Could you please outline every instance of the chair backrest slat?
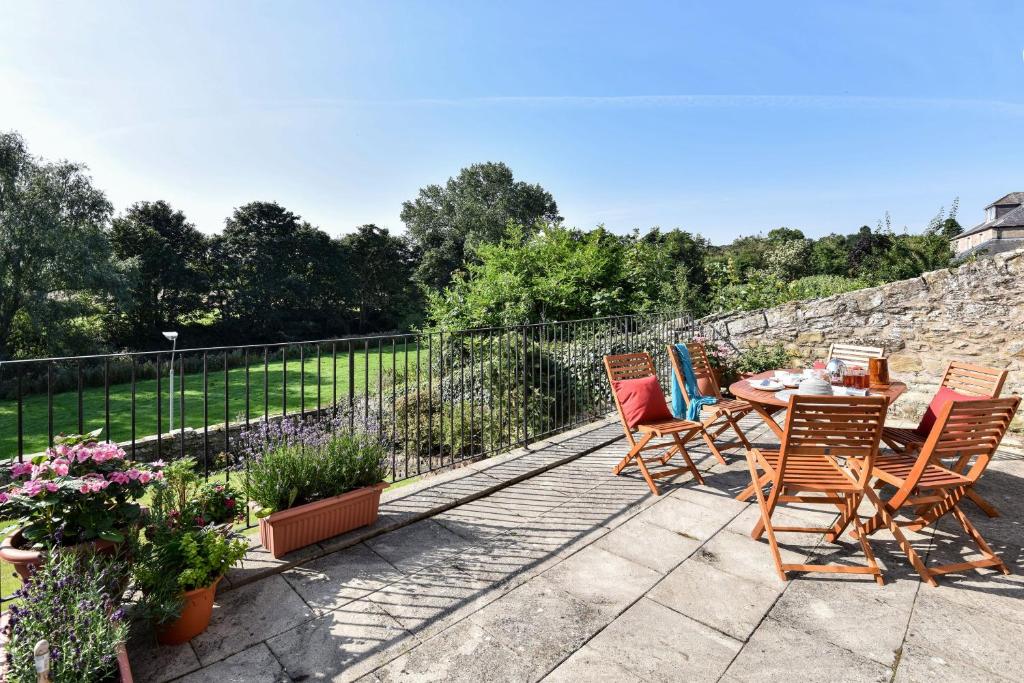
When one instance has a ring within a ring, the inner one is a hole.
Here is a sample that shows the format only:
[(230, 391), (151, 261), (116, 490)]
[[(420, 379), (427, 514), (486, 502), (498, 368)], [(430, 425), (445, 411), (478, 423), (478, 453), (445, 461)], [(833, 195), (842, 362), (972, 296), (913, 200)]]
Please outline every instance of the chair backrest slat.
[(604, 356), (604, 363), (609, 381), (609, 387), (625, 434), (630, 443), (635, 443), (632, 430), (627, 421), (613, 383), (620, 380), (637, 379), (657, 375), (652, 356), (647, 353), (629, 353), (631, 354), (608, 355)]
[(1021, 402), (1020, 396), (966, 401), (952, 401), (944, 405), (935, 425), (927, 438), (903, 488), (914, 489), (928, 464), (936, 460), (955, 459), (960, 461), (956, 469), (961, 470), (969, 464), (971, 468), (963, 475), (972, 483), (976, 482), (984, 472), (999, 446)]
[[(826, 455), (837, 457), (860, 459), (865, 468), (859, 468), (855, 483), (861, 488), (868, 483), (868, 473), (877, 455), (887, 407), (887, 398), (879, 396), (858, 397), (814, 396), (793, 395), (790, 400), (779, 462), (779, 477), (786, 482), (787, 461), (791, 455)], [(801, 469), (801, 476), (814, 475)]]
[(954, 360), (949, 362), (942, 381), (941, 385), (959, 393), (974, 396), (982, 396), (988, 398), (995, 398), (999, 396), (1008, 374), (1007, 370), (1001, 370), (994, 368), (972, 364), (961, 361)]
[(869, 360), (873, 358), (882, 358), (884, 354), (884, 349), (880, 347), (872, 347), (832, 343), (826, 361), (834, 359), (840, 360), (847, 364), (860, 366), (867, 368)]
[[(704, 380), (705, 387), (711, 387), (711, 396), (722, 399), (721, 390), (712, 366), (706, 352), (705, 346), (699, 342), (689, 342), (685, 344), (690, 355), (695, 379), (699, 383)], [(685, 400), (688, 406), (691, 398), (687, 392), (683, 371), (674, 345), (668, 345), (666, 348), (673, 372), (681, 388)]]

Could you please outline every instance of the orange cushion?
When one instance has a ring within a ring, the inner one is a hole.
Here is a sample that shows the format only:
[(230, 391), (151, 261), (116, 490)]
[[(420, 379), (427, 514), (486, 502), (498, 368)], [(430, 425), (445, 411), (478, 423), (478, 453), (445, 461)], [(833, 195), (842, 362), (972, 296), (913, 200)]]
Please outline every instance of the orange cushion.
[(919, 424), (914, 430), (919, 436), (927, 437), (935, 424), (940, 413), (947, 403), (954, 401), (986, 400), (987, 397), (967, 395), (956, 392), (946, 387), (941, 387), (934, 396)]
[(674, 419), (667, 405), (664, 394), (656, 377), (650, 376), (643, 378), (612, 381), (613, 390), (621, 406), (624, 417), (629, 428), (633, 429), (638, 425), (665, 421)]

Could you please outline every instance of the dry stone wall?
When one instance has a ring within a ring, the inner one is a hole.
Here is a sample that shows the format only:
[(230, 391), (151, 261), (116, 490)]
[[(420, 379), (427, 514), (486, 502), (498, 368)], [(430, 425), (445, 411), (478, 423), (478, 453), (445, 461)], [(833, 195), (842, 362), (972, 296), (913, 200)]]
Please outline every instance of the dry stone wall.
[[(1024, 393), (1024, 249), (970, 262), (957, 268), (926, 273), (921, 277), (821, 299), (788, 303), (774, 308), (708, 317), (699, 321), (704, 328), (711, 328), (740, 348), (767, 343), (781, 343), (804, 361), (825, 357), (831, 342), (885, 347), (892, 376), (907, 383), (909, 389), (893, 406), (894, 415), (915, 422), (938, 386), (948, 360), (955, 359), (1010, 370), (1003, 394)], [(1024, 428), (1024, 417), (1018, 414), (1015, 429)]]

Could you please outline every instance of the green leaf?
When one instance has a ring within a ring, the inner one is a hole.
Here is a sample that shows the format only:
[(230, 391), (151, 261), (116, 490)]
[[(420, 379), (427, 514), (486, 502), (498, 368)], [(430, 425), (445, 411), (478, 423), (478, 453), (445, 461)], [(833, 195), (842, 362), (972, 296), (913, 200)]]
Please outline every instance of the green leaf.
[(113, 531), (100, 531), (98, 534), (99, 538), (109, 541), (119, 543), (124, 541), (125, 539), (124, 535)]
[(266, 517), (273, 513), (275, 510), (269, 507), (262, 507), (255, 511), (255, 517), (259, 519)]
[(291, 508), (293, 505), (297, 497), (299, 492), (297, 487), (293, 487), (289, 490), (289, 494), (287, 508)]

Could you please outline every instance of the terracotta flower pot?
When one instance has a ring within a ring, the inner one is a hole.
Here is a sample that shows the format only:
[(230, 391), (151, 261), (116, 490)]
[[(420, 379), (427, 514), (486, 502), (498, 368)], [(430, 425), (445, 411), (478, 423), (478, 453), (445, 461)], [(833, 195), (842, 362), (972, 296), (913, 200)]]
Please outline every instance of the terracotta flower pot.
[[(0, 542), (0, 559), (12, 564), (15, 570), (24, 581), (31, 577), (31, 567), (40, 567), (45, 560), (44, 551), (28, 549), (23, 547), (26, 543), (19, 528)], [(103, 540), (96, 540), (68, 547), (68, 549), (82, 551), (88, 549), (99, 554), (114, 554), (121, 543)]]
[(359, 527), (374, 523), (378, 516), (380, 494), (389, 484), (382, 483), (354, 490), (341, 495), (277, 512), (259, 520), (260, 539), (262, 544), (276, 559), (289, 552)]
[(211, 619), (216, 589), (222, 577), (218, 577), (215, 581), (208, 586), (188, 591), (184, 595), (185, 600), (181, 613), (177, 619), (159, 628), (157, 635), (158, 642), (164, 645), (178, 645), (189, 641), (196, 636), (205, 631)]

